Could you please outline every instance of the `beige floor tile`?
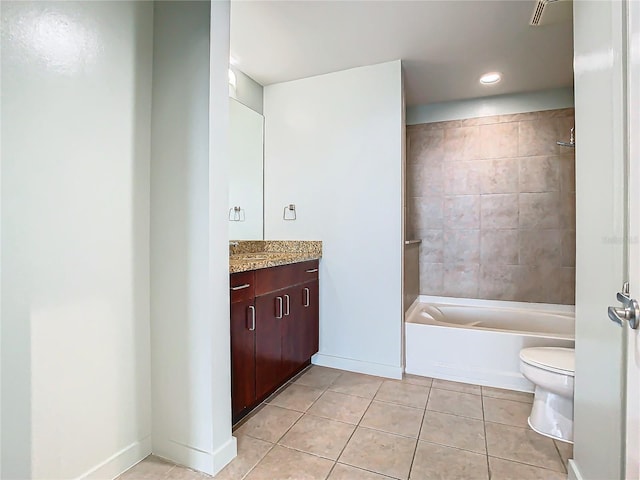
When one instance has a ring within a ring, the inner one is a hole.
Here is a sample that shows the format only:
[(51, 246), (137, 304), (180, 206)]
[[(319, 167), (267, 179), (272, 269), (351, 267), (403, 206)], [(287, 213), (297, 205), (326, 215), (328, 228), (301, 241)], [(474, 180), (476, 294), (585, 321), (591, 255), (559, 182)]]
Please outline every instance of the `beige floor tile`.
[(518, 401), (528, 403), (533, 403), (533, 394), (524, 392), (513, 391), (509, 390), (482, 386), (482, 396), (496, 398), (507, 400)]
[(568, 460), (573, 458), (573, 445), (568, 443), (554, 440), (554, 442), (559, 452), (564, 465), (566, 467)]
[(485, 426), (487, 438), (488, 455), (553, 470), (560, 472), (564, 472), (563, 464), (552, 439), (543, 436), (529, 429), (515, 427), (486, 422)]
[(449, 381), (440, 379), (434, 379), (432, 384), (432, 388), (436, 388), (464, 393), (474, 394), (481, 395), (481, 387), (477, 385), (468, 384), (464, 383)]
[(337, 463), (328, 478), (328, 480), (384, 480), (392, 478), (364, 470), (343, 464)]
[(275, 397), (268, 401), (268, 404), (297, 411), (304, 412), (322, 395), (323, 390), (296, 384), (292, 384), (287, 387)]
[(417, 438), (424, 412), (424, 410), (406, 406), (381, 402), (374, 400), (369, 407), (361, 421), (360, 425), (366, 427), (387, 432), (410, 437)]
[(330, 391), (326, 391), (309, 409), (307, 413), (348, 423), (357, 424), (364, 414), (371, 401), (370, 399), (363, 398)]
[(482, 406), (482, 396), (432, 388), (427, 405), (427, 410), (437, 411), (442, 413), (446, 413), (479, 419), (483, 419)]
[(447, 446), (454, 447), (482, 454), (486, 454), (486, 449), (484, 423), (480, 420), (432, 411), (426, 411), (422, 426), (420, 433), (420, 440), (422, 440)]
[(272, 443), (276, 443), (284, 434), (302, 415), (302, 413), (270, 405), (266, 405), (245, 423), (235, 431), (236, 435), (248, 435), (252, 437)]
[(489, 457), (489, 463), (492, 480), (567, 480), (566, 474), (553, 471), (497, 458)]
[(268, 452), (273, 447), (272, 443), (267, 442), (244, 435), (237, 437), (237, 449), (238, 453), (237, 457), (230, 462), (226, 467), (215, 476), (215, 480), (238, 480), (244, 477)]
[(431, 387), (433, 379), (429, 377), (425, 377), (417, 375), (409, 374), (404, 374), (402, 381), (406, 383), (423, 386), (427, 387)]
[(399, 404), (424, 409), (426, 405), (429, 394), (429, 387), (420, 386), (397, 381), (390, 381), (388, 380), (383, 382), (375, 397), (376, 400)]
[(298, 450), (324, 457), (332, 460), (336, 460), (351, 436), (355, 428), (354, 425), (309, 415), (305, 415), (291, 428), (279, 442), (282, 445)]
[(417, 480), (429, 479), (440, 480), (488, 480), (489, 478), (486, 456), (475, 453), (419, 441), (414, 459), (410, 478)]
[(532, 408), (531, 404), (509, 400), (505, 400), (487, 397), (483, 397), (483, 404), (485, 421), (525, 428), (529, 428), (527, 420)]
[(316, 366), (312, 366), (294, 381), (295, 384), (321, 389), (325, 389), (335, 381), (342, 373), (341, 371), (325, 367)]
[(358, 427), (339, 459), (340, 463), (344, 463), (367, 470), (400, 479), (407, 479), (411, 465), (416, 443), (415, 439), (395, 435), (365, 428)]
[(165, 478), (176, 465), (158, 457), (151, 455), (146, 458), (117, 478), (121, 480), (153, 480)]
[(350, 372), (345, 372), (339, 377), (329, 386), (329, 390), (341, 393), (372, 399), (375, 395), (382, 382), (381, 378)]
[(198, 472), (181, 466), (177, 466), (169, 472), (168, 476), (162, 478), (165, 480), (206, 480), (211, 479), (211, 477), (201, 472)]
[(324, 480), (327, 476), (333, 465), (332, 461), (312, 455), (276, 445), (258, 464), (249, 474), (245, 480)]

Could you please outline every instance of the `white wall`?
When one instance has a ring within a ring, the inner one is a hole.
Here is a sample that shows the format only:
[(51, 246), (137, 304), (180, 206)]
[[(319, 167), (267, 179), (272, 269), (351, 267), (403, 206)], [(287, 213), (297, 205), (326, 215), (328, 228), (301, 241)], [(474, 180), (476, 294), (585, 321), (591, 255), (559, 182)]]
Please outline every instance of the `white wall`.
[(230, 96), (246, 106), (260, 114), (263, 114), (263, 86), (258, 83), (239, 69), (233, 66), (229, 66), (236, 76), (236, 89), (230, 89)]
[(512, 114), (573, 107), (574, 103), (573, 89), (569, 87), (532, 92), (501, 95), (414, 106), (407, 108), (407, 125), (436, 122), (508, 114)]
[(152, 5), (145, 2), (2, 2), (2, 285), (2, 478), (43, 478), (112, 477), (150, 453), (149, 272), (149, 142), (152, 30)]
[(623, 375), (624, 330), (610, 321), (607, 316), (608, 305), (617, 305), (616, 292), (620, 291), (625, 273), (623, 269), (624, 199), (623, 105), (621, 52), (623, 35), (621, 2), (574, 2), (574, 55), (576, 114), (576, 326), (574, 414), (574, 460), (570, 465), (569, 477), (587, 480), (622, 478), (624, 422), (623, 403), (625, 389)]
[(227, 188), (228, 176), (228, 88), (229, 2), (156, 2), (154, 14), (153, 98), (151, 176), (151, 333), (154, 453), (213, 475), (236, 455), (235, 439), (231, 435), (230, 391)]
[[(265, 239), (299, 239), (324, 241), (320, 275), (320, 352), (314, 359), (315, 363), (388, 376), (400, 376), (402, 368), (401, 339), (402, 313), (402, 118), (401, 64), (395, 61), (265, 87)], [(297, 204), (297, 221), (283, 221), (283, 207), (291, 203)]]

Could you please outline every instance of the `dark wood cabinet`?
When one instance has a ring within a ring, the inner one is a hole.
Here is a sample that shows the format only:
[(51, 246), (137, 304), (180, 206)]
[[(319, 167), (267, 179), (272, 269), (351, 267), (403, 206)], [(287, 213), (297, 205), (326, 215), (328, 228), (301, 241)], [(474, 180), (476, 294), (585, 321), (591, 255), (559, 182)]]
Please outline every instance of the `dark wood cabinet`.
[(310, 363), (311, 356), (318, 352), (319, 324), (319, 294), (318, 261), (314, 260), (231, 275), (231, 344), (232, 366), (232, 393), (233, 421), (237, 421), (294, 375)]

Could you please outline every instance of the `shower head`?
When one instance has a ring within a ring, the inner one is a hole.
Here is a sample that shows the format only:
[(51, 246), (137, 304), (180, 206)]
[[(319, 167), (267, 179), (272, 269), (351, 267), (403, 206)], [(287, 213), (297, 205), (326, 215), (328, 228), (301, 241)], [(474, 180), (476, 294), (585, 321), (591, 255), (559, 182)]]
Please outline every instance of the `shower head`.
[(574, 128), (576, 127), (572, 127), (570, 131), (570, 140), (569, 142), (559, 141), (556, 142), (559, 146), (575, 148), (575, 141)]

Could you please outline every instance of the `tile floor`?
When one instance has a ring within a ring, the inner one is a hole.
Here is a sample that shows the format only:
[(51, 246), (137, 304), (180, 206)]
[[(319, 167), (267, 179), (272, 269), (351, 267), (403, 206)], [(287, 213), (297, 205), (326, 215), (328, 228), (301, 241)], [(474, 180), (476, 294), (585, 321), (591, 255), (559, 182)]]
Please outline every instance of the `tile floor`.
[[(572, 455), (572, 446), (538, 435), (527, 427), (527, 420), (533, 396), (528, 394), (407, 375), (401, 382), (320, 367), (312, 366), (265, 402), (261, 408), (242, 423), (234, 433), (238, 440), (238, 457), (216, 476), (215, 480), (314, 480), (318, 479), (339, 480), (423, 479), (462, 480), (566, 480), (566, 462)], [(144, 480), (148, 479), (187, 480), (211, 478), (151, 456), (121, 476), (120, 480)]]

